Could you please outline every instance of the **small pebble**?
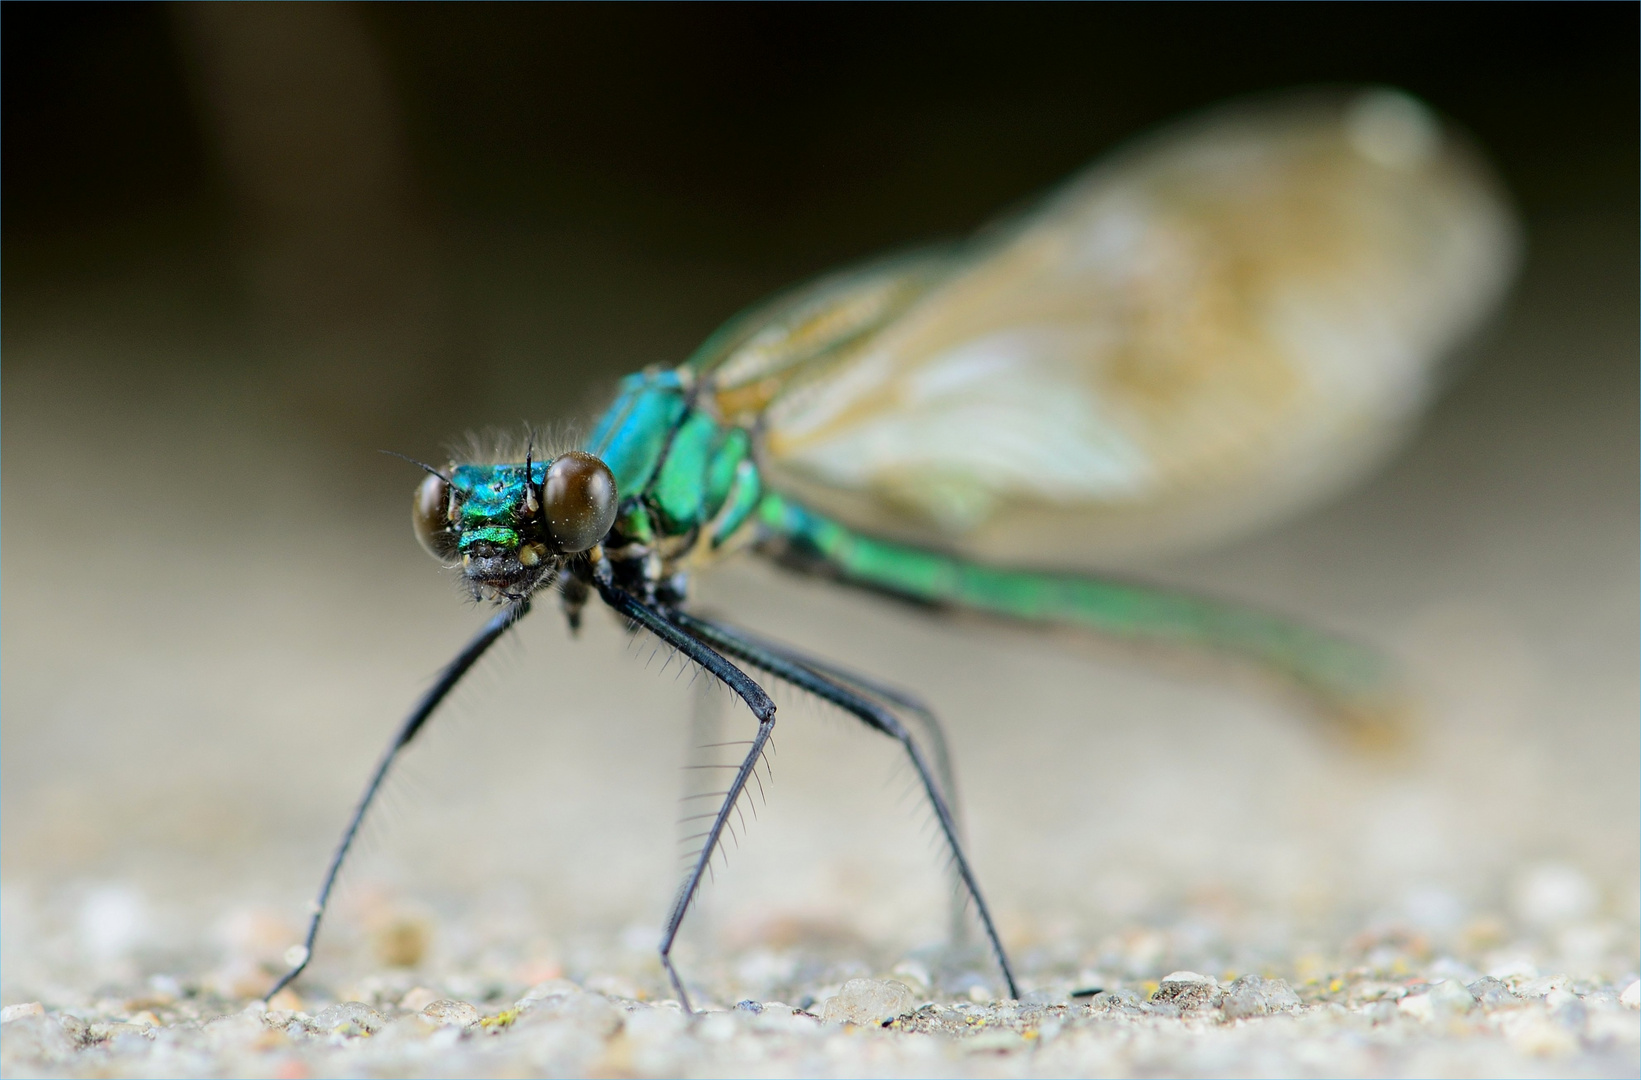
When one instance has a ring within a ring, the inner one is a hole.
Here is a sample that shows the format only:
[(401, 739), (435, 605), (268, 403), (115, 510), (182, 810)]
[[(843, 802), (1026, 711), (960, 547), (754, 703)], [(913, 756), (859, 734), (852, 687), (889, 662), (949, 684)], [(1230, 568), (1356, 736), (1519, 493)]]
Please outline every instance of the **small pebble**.
[(322, 1031), (352, 1036), (373, 1034), (385, 1025), (385, 1018), (364, 1003), (354, 1001), (339, 1003), (327, 1006), (314, 1016), (314, 1023)]
[(447, 999), (440, 999), (430, 1003), (420, 1010), (420, 1015), (434, 1023), (446, 1026), (464, 1028), (477, 1023), (481, 1017), (479, 1010), (469, 1003)]
[(522, 1012), (513, 1026), (520, 1031), (541, 1027), (567, 1026), (603, 1039), (613, 1035), (623, 1027), (627, 1012), (613, 1000), (598, 994), (583, 993), (541, 1001), (535, 1008)]
[(1476, 1006), (1476, 999), (1464, 984), (1455, 979), (1448, 979), (1434, 984), (1426, 996), (1430, 1002), (1434, 1015), (1444, 1017), (1461, 1015), (1470, 1011)]
[(821, 1017), (827, 1023), (853, 1023), (859, 1025), (878, 1025), (915, 1010), (915, 1000), (909, 987), (902, 983), (890, 980), (853, 979), (846, 982), (837, 995), (827, 998), (822, 1007)]
[(1555, 989), (1546, 994), (1543, 999), (1546, 1007), (1552, 1011), (1559, 1011), (1579, 1002), (1577, 996), (1567, 989)]
[(1190, 971), (1175, 971), (1164, 977), (1150, 999), (1154, 1003), (1175, 1005), (1182, 1011), (1209, 1007), (1217, 995), (1218, 985), (1216, 981), (1206, 976)]
[(1431, 1021), (1434, 1017), (1434, 1010), (1433, 1005), (1427, 993), (1418, 993), (1405, 996), (1396, 1002), (1396, 1007), (1401, 1014), (1422, 1021)]
[(1516, 998), (1504, 983), (1498, 979), (1489, 976), (1478, 979), (1468, 984), (1467, 988), (1481, 1006), (1489, 1010), (1498, 1008), (1512, 1003)]
[(0, 1023), (8, 1023), (29, 1016), (43, 1016), (45, 1011), (43, 1005), (37, 1001), (6, 1006), (0, 1010)]
[(39, 1075), (35, 1071), (45, 1064), (67, 1064), (87, 1043), (70, 1025), (41, 1014), (31, 1014), (7, 1021), (4, 1039), (0, 1039), (0, 1062), (7, 1076)]
[(1464, 985), (1456, 980), (1443, 980), (1432, 985), (1422, 992), (1410, 994), (1397, 1002), (1397, 1008), (1405, 1015), (1423, 1021), (1428, 1021), (1462, 1015), (1475, 1007), (1476, 999)]
[(1380, 999), (1366, 1004), (1361, 1011), (1373, 1024), (1385, 1024), (1396, 1018), (1400, 1013), (1396, 1001), (1389, 999)]
[(1641, 1009), (1641, 979), (1630, 983), (1619, 995), (1619, 1001), (1623, 1006), (1633, 1009)]
[(1221, 1001), (1221, 1008), (1226, 1019), (1230, 1020), (1289, 1011), (1302, 1003), (1288, 983), (1280, 979), (1267, 980), (1255, 974), (1237, 977), (1225, 991)]
[(151, 1030), (147, 1026), (123, 1022), (111, 1022), (113, 1023), (95, 1024), (90, 1025), (90, 1036), (95, 1041), (106, 1041), (127, 1035), (147, 1036)]
[[(59, 1014), (57, 1018), (61, 1030), (79, 1046), (83, 1047), (89, 1045), (93, 1041), (90, 1032), (90, 1024), (74, 1014)], [(236, 1018), (224, 1017), (218, 1021), (231, 1021)]]
[(1566, 974), (1554, 974), (1525, 981), (1514, 987), (1514, 993), (1520, 998), (1541, 998), (1556, 990), (1565, 989), (1570, 986), (1571, 979)]
[(1097, 992), (1089, 1002), (1089, 1009), (1099, 1013), (1116, 1013), (1126, 1015), (1138, 1015), (1143, 999), (1136, 991), (1125, 988)]

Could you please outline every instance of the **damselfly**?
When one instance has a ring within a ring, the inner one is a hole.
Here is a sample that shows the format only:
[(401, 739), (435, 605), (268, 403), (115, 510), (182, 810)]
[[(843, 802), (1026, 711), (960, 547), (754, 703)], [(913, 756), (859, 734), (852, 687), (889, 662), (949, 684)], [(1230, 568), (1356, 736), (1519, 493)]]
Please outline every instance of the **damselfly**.
[(751, 709), (758, 729), (720, 800), (666, 918), (659, 958), (683, 1006), (690, 1002), (670, 954), (680, 926), (776, 726), (776, 706), (747, 669), (759, 670), (834, 704), (904, 748), (1012, 997), (1018, 984), (959, 836), (948, 751), (932, 712), (911, 695), (689, 609), (688, 576), (728, 553), (747, 549), (799, 570), (925, 604), (1234, 654), (1285, 677), (1320, 701), (1323, 713), (1365, 730), (1384, 716), (1394, 689), (1376, 653), (1269, 614), (1085, 572), (1117, 552), (1204, 541), (1267, 521), (1336, 489), (1393, 447), (1430, 396), (1443, 358), (1495, 304), (1514, 271), (1518, 238), (1511, 214), (1479, 158), (1420, 103), (1390, 90), (1290, 96), (1218, 110), (1136, 142), (1077, 176), (1032, 208), (962, 242), (883, 259), (796, 288), (731, 320), (682, 365), (632, 374), (580, 450), (427, 466), (412, 509), (419, 541), (498, 611), (452, 662), (404, 723), (372, 776), (326, 873), (298, 961), (269, 997), (305, 968), (338, 872), (361, 822), (397, 755), (482, 654), (526, 614), (538, 593), (555, 588), (572, 628), (593, 596), (721, 681)]

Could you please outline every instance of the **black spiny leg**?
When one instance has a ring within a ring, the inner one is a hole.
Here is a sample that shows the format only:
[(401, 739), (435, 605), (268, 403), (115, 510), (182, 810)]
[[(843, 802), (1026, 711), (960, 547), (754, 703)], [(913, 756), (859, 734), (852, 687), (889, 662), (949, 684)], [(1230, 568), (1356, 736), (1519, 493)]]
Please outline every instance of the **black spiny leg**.
[(867, 724), (900, 742), (914, 765), (949, 847), (961, 882), (974, 902), (983, 927), (1007, 983), (1011, 998), (1020, 997), (1011, 966), (961, 844), (956, 823), (935, 772), (908, 730), (893, 712), (850, 687), (832, 670), (823, 670), (792, 650), (750, 637), (737, 629), (681, 612), (668, 612), (672, 621), (724, 653), (767, 671), (850, 712)]
[(309, 963), (326, 906), (342, 866), (365, 816), (400, 751), (412, 740), (437, 707), (487, 649), (529, 611), (529, 600), (517, 600), (495, 615), (447, 666), (403, 724), (376, 767), (332, 857), (313, 908), (300, 959), (265, 995), (266, 1002), (300, 975)]
[[(786, 645), (736, 627), (732, 633), (740, 641), (765, 651), (785, 656), (819, 675), (833, 680), (862, 693), (903, 709), (915, 716), (924, 728), (932, 752), (933, 762), (941, 787), (958, 828), (959, 835), (963, 836), (961, 806), (956, 789), (955, 773), (943, 724), (927, 704), (908, 692), (811, 656), (803, 655)], [(730, 629), (720, 624), (715, 624), (720, 631)]]
[(606, 577), (594, 578), (602, 598), (619, 613), (653, 633), (718, 679), (744, 700), (758, 721), (758, 731), (725, 796), (724, 800), (707, 833), (699, 855), (678, 891), (666, 921), (659, 956), (686, 1013), (694, 1010), (669, 955), (679, 930), (726, 828), (730, 816), (767, 745), (775, 720), (775, 705), (759, 685), (709, 645), (685, 632), (673, 621), (677, 614), (653, 608), (611, 583)]
[[(733, 633), (743, 641), (765, 651), (786, 656), (817, 674), (833, 680), (866, 695), (902, 709), (918, 720), (930, 746), (933, 763), (960, 842), (966, 840), (961, 801), (957, 792), (954, 770), (943, 723), (927, 704), (912, 694), (811, 656), (803, 655), (788, 646), (737, 627)], [(954, 945), (964, 944), (968, 938), (967, 905), (969, 895), (965, 884), (958, 879), (952, 895), (949, 935)]]

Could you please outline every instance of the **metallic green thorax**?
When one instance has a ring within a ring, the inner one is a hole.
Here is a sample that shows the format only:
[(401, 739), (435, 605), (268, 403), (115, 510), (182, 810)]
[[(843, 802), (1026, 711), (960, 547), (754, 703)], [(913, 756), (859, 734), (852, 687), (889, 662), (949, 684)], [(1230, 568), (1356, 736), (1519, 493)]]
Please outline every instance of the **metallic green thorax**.
[(684, 382), (676, 371), (650, 371), (627, 377), (616, 400), (597, 425), (586, 449), (604, 460), (614, 474), (622, 506), (612, 543), (631, 542), (648, 545), (658, 540), (697, 535), (716, 548), (749, 522), (762, 492), (761, 478), (751, 454), (751, 438), (744, 429), (720, 422), (704, 410), (692, 408)]
[[(457, 494), (457, 550), (465, 553), (476, 544), (487, 543), (509, 550), (517, 548), (525, 539), (521, 531), (525, 521), (520, 509), (526, 504), (529, 496), (525, 465), (480, 465), (467, 464), (456, 467), (451, 474), (451, 486)], [(528, 484), (538, 488), (545, 480), (550, 462), (531, 463)]]

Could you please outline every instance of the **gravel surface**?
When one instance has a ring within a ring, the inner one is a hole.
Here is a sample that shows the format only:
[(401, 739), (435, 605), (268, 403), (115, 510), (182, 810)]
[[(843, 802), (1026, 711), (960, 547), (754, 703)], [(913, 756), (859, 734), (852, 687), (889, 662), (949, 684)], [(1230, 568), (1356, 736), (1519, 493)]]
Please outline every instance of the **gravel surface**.
[[(745, 716), (600, 616), (573, 642), (545, 604), (409, 752), (340, 889), (309, 974), (265, 1010), (256, 1001), (280, 969), (349, 806), (402, 712), (479, 620), (410, 539), (408, 467), (304, 428), (248, 367), (206, 362), (246, 342), (190, 307), (211, 288), (173, 270), (45, 297), (7, 286), (0, 752), (0, 1071), (9, 1076), (636, 1075), (1636, 1075), (1641, 1069), (1641, 783), (1638, 778), (1637, 481), (1633, 223), (1568, 219), (1535, 233), (1533, 263), (1511, 318), (1405, 456), (1355, 495), (1270, 534), (1144, 573), (1299, 614), (1381, 644), (1404, 662), (1421, 705), (1413, 739), (1392, 759), (1362, 757), (1294, 703), (1243, 679), (1012, 629), (943, 621), (749, 564), (701, 580), (699, 602), (757, 629), (925, 694), (949, 722), (975, 864), (1021, 976), (1024, 1001), (1008, 1001), (985, 953), (948, 946), (948, 883), (893, 747), (813, 702), (780, 691), (773, 785), (687, 924), (676, 955), (705, 1015), (687, 1019), (671, 1000), (653, 950), (673, 887), (677, 803), (704, 744), (741, 738)], [(586, 270), (586, 287), (638, 311), (648, 295), (689, 296), (699, 268), (639, 265)], [(432, 454), (445, 429), (399, 448)]]
[(318, 1007), (235, 1006), (211, 995), (181, 996), (158, 986), (141, 998), (100, 1002), (89, 1009), (47, 1014), (35, 1003), (7, 1007), (2, 1054), (9, 1075), (192, 1076), (462, 1075), (815, 1076), (891, 1075), (1032, 1076), (1093, 1075), (1632, 1075), (1641, 1025), (1635, 981), (1625, 989), (1557, 976), (1478, 976), (1445, 959), (1446, 977), (1358, 970), (1300, 985), (1248, 974), (1226, 982), (1192, 972), (1172, 972), (1157, 983), (1114, 986), (1095, 994), (1035, 991), (1023, 1002), (930, 1000), (899, 980), (849, 979), (811, 1009), (750, 999), (687, 1017), (673, 1000), (645, 1001), (591, 991), (565, 978), (543, 982), (504, 1008), (436, 997), (436, 991), (416, 986), (396, 1002), (380, 996)]

